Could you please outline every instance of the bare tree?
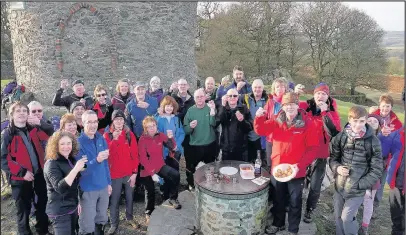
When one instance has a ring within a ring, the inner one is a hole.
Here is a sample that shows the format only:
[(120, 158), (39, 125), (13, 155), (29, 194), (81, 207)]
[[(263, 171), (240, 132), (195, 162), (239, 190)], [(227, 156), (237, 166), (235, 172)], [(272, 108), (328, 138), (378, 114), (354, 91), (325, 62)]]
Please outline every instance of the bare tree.
[(332, 69), (332, 76), (343, 86), (349, 87), (351, 91), (351, 95), (354, 95), (356, 86), (363, 85), (370, 85), (374, 83), (374, 80), (386, 71), (387, 62), (386, 59), (386, 53), (381, 44), (384, 36), (384, 32), (372, 18), (363, 12), (356, 10), (350, 10), (348, 13), (347, 20), (341, 24), (338, 33), (337, 31), (336, 43), (334, 52), (335, 60), (331, 65)]
[(333, 54), (334, 48), (334, 39), (337, 35), (337, 31), (342, 23), (346, 20), (348, 8), (339, 2), (310, 2), (306, 3), (300, 4), (298, 8), (298, 14), (296, 20), (298, 26), (306, 41), (310, 48), (310, 55), (312, 62), (312, 66), (316, 74), (316, 81), (321, 82), (326, 75), (325, 71), (327, 67), (335, 58)]

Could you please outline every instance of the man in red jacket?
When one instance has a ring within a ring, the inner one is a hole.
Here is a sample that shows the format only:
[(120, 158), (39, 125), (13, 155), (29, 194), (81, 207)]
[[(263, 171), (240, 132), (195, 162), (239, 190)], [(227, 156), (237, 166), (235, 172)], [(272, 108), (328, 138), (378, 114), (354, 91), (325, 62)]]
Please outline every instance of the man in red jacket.
[(306, 204), (306, 210), (303, 221), (307, 223), (312, 222), (312, 214), (314, 209), (315, 209), (320, 196), (322, 183), (325, 175), (327, 159), (329, 156), (329, 147), (330, 139), (341, 131), (340, 122), (336, 101), (330, 97), (330, 90), (326, 83), (321, 83), (315, 86), (313, 98), (308, 100), (305, 102), (300, 102), (299, 107), (307, 112), (307, 114), (313, 118), (314, 122), (316, 122), (320, 129), (318, 137), (320, 145), (318, 149), (317, 159), (314, 161), (308, 169), (307, 176), (308, 181), (310, 181), (309, 186), (309, 192)]
[(34, 192), (38, 197), (38, 201), (34, 203), (36, 211), (36, 223), (35, 228), (38, 234), (43, 235), (48, 233), (48, 217), (45, 212), (47, 201), (47, 195), (46, 184), (43, 173), (45, 153), (42, 142), (48, 140), (49, 136), (53, 134), (53, 127), (45, 124), (45, 121), (33, 117), (29, 117), (28, 112), (28, 108), (24, 103), (16, 102), (9, 108), (9, 117), (11, 121), (9, 126), (1, 132), (1, 168), (10, 178), (11, 188), (17, 211), (17, 218), (18, 234), (32, 234), (29, 223), (29, 217), (31, 209), (31, 204), (34, 198)]
[(285, 219), (286, 215), (285, 206), (286, 195), (289, 193), (288, 234), (297, 234), (299, 230), (299, 226), (301, 218), (302, 200), (302, 194), (304, 183), (304, 178), (306, 174), (306, 169), (316, 157), (318, 152), (319, 139), (316, 137), (320, 129), (306, 114), (303, 110), (298, 109), (299, 100), (297, 94), (289, 92), (282, 96), (282, 110), (272, 119), (266, 120), (265, 111), (261, 108), (257, 111), (254, 123), (254, 129), (258, 135), (267, 136), (272, 133), (272, 140), (273, 146), (271, 159), (273, 167), (283, 163), (293, 164), (295, 177), (291, 181), (285, 182), (278, 182), (272, 176), (272, 182), (275, 188), (274, 207), (274, 218), (272, 226), (266, 229), (266, 234), (275, 234), (279, 231), (285, 230)]

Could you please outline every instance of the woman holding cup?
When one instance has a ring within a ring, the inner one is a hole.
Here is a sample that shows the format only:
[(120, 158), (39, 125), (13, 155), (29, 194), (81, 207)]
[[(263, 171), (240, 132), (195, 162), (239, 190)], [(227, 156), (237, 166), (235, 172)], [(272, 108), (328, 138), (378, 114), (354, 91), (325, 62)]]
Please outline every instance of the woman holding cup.
[(49, 199), (46, 208), (46, 212), (54, 228), (55, 235), (62, 235), (77, 234), (78, 215), (81, 213), (81, 208), (78, 199), (78, 189), (80, 172), (84, 169), (87, 159), (84, 157), (77, 161), (74, 158), (78, 152), (78, 143), (76, 138), (72, 133), (59, 131), (54, 133), (52, 137), (48, 141), (46, 152), (46, 158), (48, 159), (44, 167), (44, 175), (47, 186), (48, 196)]
[(174, 136), (172, 131), (167, 132), (168, 135), (158, 132), (157, 123), (153, 117), (147, 116), (142, 122), (144, 131), (138, 143), (139, 148), (140, 172), (140, 182), (145, 186), (146, 194), (146, 206), (145, 211), (147, 222), (149, 222), (149, 218), (155, 206), (155, 189), (154, 182), (160, 182), (162, 178), (167, 185), (168, 183), (169, 193), (169, 204), (175, 209), (180, 209), (181, 206), (178, 200), (178, 190), (180, 182), (180, 176), (178, 171), (165, 164), (163, 157), (163, 146), (173, 151), (176, 149), (176, 144), (174, 140)]

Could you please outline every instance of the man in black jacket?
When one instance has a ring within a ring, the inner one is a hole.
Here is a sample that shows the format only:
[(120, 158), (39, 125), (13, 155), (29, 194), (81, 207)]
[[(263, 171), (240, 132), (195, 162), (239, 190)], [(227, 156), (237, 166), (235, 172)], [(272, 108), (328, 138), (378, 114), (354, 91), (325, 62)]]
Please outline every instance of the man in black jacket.
[(72, 103), (76, 101), (79, 101), (85, 105), (88, 110), (92, 108), (93, 106), (93, 101), (92, 97), (85, 93), (85, 91), (84, 84), (82, 80), (75, 80), (72, 84), (73, 93), (63, 97), (61, 96), (68, 86), (68, 82), (66, 79), (62, 79), (60, 89), (58, 89), (52, 101), (52, 104), (56, 106), (62, 106), (66, 107), (69, 112)]
[(248, 150), (247, 146), (248, 140), (248, 133), (253, 130), (251, 114), (247, 107), (243, 104), (238, 104), (238, 99), (239, 95), (237, 89), (229, 89), (227, 93), (222, 100), (223, 101), (218, 113), (217, 114), (216, 121), (222, 125), (222, 131), (220, 139), (220, 143), (222, 152), (222, 160), (228, 160), (249, 161), (248, 156)]
[(374, 184), (380, 179), (383, 169), (381, 145), (379, 140), (375, 135), (373, 129), (366, 123), (368, 114), (365, 108), (358, 106), (354, 106), (349, 111), (348, 118), (349, 122), (342, 131), (333, 138), (330, 147), (330, 168), (336, 176), (335, 180), (334, 211), (336, 223), (336, 234), (341, 235), (358, 234), (358, 223), (355, 217), (360, 206), (363, 202), (366, 190), (371, 189)]
[(16, 102), (10, 107), (9, 111), (10, 125), (1, 132), (1, 167), (9, 176), (13, 196), (17, 210), (17, 216), (18, 234), (32, 234), (29, 224), (29, 217), (31, 209), (31, 204), (34, 198), (34, 192), (38, 197), (38, 201), (34, 203), (36, 211), (35, 213), (37, 222), (35, 228), (38, 234), (48, 234), (48, 218), (45, 212), (47, 197), (46, 185), (43, 173), (45, 152), (43, 147), (42, 142), (48, 140), (49, 136), (53, 134), (53, 127), (44, 125), (44, 120), (37, 120), (38, 122), (31, 121), (31, 125), (28, 121), (28, 107), (20, 102)]

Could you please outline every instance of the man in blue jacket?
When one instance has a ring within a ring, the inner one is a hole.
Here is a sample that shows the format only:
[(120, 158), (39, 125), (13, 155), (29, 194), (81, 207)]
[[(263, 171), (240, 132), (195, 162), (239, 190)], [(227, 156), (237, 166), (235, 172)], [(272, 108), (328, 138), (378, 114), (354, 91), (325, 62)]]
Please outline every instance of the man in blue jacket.
[(147, 116), (152, 116), (156, 114), (158, 108), (158, 104), (157, 99), (150, 96), (146, 95), (146, 85), (141, 82), (136, 82), (134, 89), (135, 96), (126, 106), (127, 114), (126, 112), (127, 120), (127, 124), (136, 136), (137, 140), (139, 139), (143, 131), (142, 123), (143, 119)]
[(80, 234), (104, 234), (104, 227), (108, 220), (107, 210), (110, 196), (112, 191), (110, 173), (107, 159), (109, 155), (108, 145), (102, 135), (97, 131), (98, 123), (97, 115), (93, 110), (88, 110), (83, 113), (82, 118), (84, 129), (78, 139), (80, 149), (76, 159), (78, 160), (86, 157), (88, 161), (85, 170), (81, 172), (80, 184), (80, 202), (78, 211), (79, 213), (79, 230)]

